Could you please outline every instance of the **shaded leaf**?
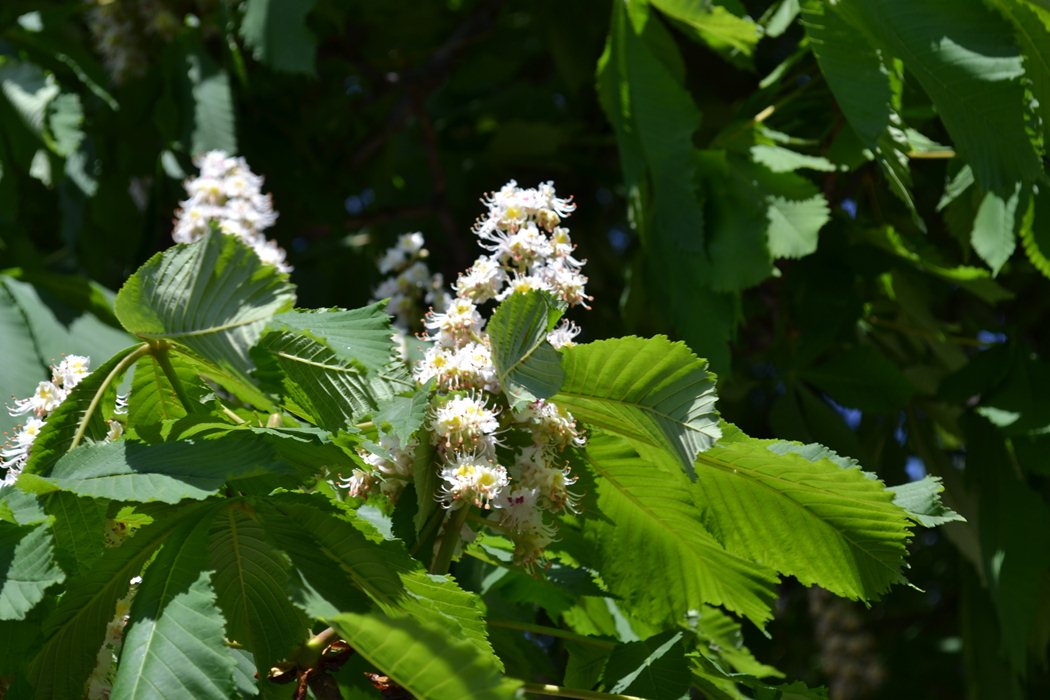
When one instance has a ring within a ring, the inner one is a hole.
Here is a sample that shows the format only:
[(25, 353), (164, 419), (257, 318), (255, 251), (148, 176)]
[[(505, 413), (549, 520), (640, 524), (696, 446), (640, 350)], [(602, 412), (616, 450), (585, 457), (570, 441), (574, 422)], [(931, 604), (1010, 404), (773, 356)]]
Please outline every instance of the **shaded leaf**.
[(547, 340), (547, 334), (558, 321), (562, 313), (552, 298), (541, 292), (536, 291), (525, 294), (513, 294), (498, 306), (486, 328), (492, 341), (492, 357), (501, 386), (513, 405), (551, 396), (558, 391), (564, 377), (559, 354)]

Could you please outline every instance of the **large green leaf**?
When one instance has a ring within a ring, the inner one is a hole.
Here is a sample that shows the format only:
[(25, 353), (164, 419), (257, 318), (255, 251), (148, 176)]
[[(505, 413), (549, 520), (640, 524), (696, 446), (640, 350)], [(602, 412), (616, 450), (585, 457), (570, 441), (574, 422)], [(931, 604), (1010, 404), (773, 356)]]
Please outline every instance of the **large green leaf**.
[(202, 500), (218, 492), (227, 481), (261, 475), (289, 473), (289, 466), (277, 458), (269, 445), (249, 434), (232, 433), (214, 439), (165, 443), (153, 445), (124, 441), (86, 445), (60, 459), (47, 478), (26, 479), (29, 484), (39, 484), (41, 489), (54, 488), (82, 495), (121, 501), (175, 503), (184, 499)]
[(55, 560), (54, 543), (49, 522), (32, 525), (21, 525), (0, 521), (0, 620), (23, 620), (27, 613), (42, 600), (48, 588), (62, 582), (66, 576)]
[[(128, 401), (128, 425), (133, 427), (178, 419), (186, 415), (187, 411), (180, 400), (177, 391), (164, 371), (156, 354), (152, 353), (141, 359), (135, 364), (131, 390)], [(211, 390), (201, 381), (193, 363), (174, 353), (167, 353), (167, 359), (189, 401), (198, 401)]]
[(214, 570), (213, 582), (218, 604), (227, 622), (226, 637), (239, 643), (253, 655), (261, 677), (265, 676), (271, 665), (283, 658), (307, 636), (309, 624), (298, 610), (292, 606), (287, 596), (288, 568), (287, 558), (266, 539), (263, 529), (249, 511), (233, 505), (218, 514), (212, 528), (209, 547), (211, 565)]
[(467, 698), (482, 700), (512, 699), (516, 697), (520, 683), (502, 677), (490, 658), (477, 653), (476, 648), (467, 641), (453, 634), (438, 621), (427, 623), (414, 618), (373, 613), (367, 614), (341, 613), (327, 620), (356, 651), (394, 680), (415, 697), (428, 700), (460, 700)]
[(594, 342), (565, 348), (562, 352), (565, 381), (553, 400), (587, 423), (623, 437), (644, 447), (655, 447), (675, 457), (688, 475), (693, 476), (693, 464), (698, 453), (708, 448), (721, 435), (715, 408), (716, 397), (714, 376), (707, 371), (707, 363), (694, 355), (684, 344), (669, 341), (665, 336), (649, 339), (629, 337)]
[(603, 678), (604, 684), (610, 693), (671, 700), (689, 698), (690, 672), (685, 656), (686, 645), (683, 631), (664, 632), (649, 638), (620, 645), (611, 654), (606, 665)]
[(82, 498), (70, 493), (58, 492), (47, 495), (41, 499), (47, 513), (53, 517), (52, 532), (55, 538), (56, 556), (63, 569), (71, 575), (75, 575), (93, 565), (97, 558), (102, 555), (105, 539), (109, 503), (100, 499)]
[(212, 572), (208, 570), (208, 534), (212, 518), (204, 518), (196, 522), (188, 522), (168, 538), (157, 557), (144, 574), (131, 609), (111, 696), (115, 700), (154, 698), (159, 696), (226, 699), (234, 695), (233, 671), (236, 663), (225, 646), (223, 616), (216, 603), (216, 595), (211, 582)]
[(751, 439), (734, 429), (697, 460), (696, 492), (706, 526), (731, 551), (795, 577), (804, 584), (817, 584), (841, 596), (867, 600), (877, 597), (895, 583), (905, 581), (901, 573), (909, 534), (909, 515), (893, 503), (894, 495), (881, 482), (871, 479), (858, 469), (845, 469), (830, 459), (810, 459), (796, 451), (772, 450), (783, 443)]
[(363, 416), (377, 409), (376, 385), (358, 363), (337, 355), (326, 342), (307, 331), (275, 331), (267, 333), (252, 353), (259, 366), (258, 375), (264, 386), (284, 396), (289, 410), (320, 426), (333, 431), (344, 429)]
[(498, 306), (486, 328), (492, 341), (492, 354), (501, 387), (512, 403), (522, 403), (541, 398), (548, 398), (558, 391), (564, 377), (559, 355), (547, 340), (547, 335), (562, 315), (552, 298), (541, 292), (535, 291), (524, 294), (513, 294)]
[(235, 112), (229, 77), (221, 66), (216, 63), (204, 46), (185, 35), (180, 47), (185, 51), (182, 57), (185, 80), (183, 88), (183, 104), (188, 105), (193, 109), (186, 127), (186, 145), (191, 153), (198, 154), (215, 149), (234, 154), (237, 150), (237, 138)]
[[(6, 394), (21, 397), (29, 396), (35, 388), (37, 383), (48, 377), (47, 363), (38, 355), (37, 349), (30, 334), (27, 319), (24, 313), (15, 303), (14, 299), (4, 285), (0, 285), (0, 353), (6, 360), (0, 364), (0, 385), (5, 395), (5, 401), (11, 400)], [(6, 433), (22, 422), (21, 418), (8, 415), (8, 411), (1, 411), (0, 416), (0, 434)]]
[(55, 609), (44, 621), (44, 641), (30, 664), (29, 678), (34, 687), (35, 697), (59, 699), (81, 697), (84, 683), (95, 664), (97, 653), (104, 639), (106, 626), (113, 617), (117, 600), (127, 593), (130, 579), (140, 573), (145, 562), (170, 535), (173, 529), (186, 519), (206, 518), (211, 506), (195, 504), (191, 508), (172, 513), (141, 530), (118, 547), (106, 550), (91, 568), (67, 582), (65, 592)]
[(247, 46), (252, 49), (255, 58), (275, 70), (293, 73), (314, 74), (314, 57), (317, 40), (304, 21), (317, 0), (248, 0), (245, 4), (240, 33)]
[[(645, 296), (637, 302), (643, 313), (666, 312), (680, 337), (711, 360), (715, 367), (729, 368), (728, 339), (735, 320), (731, 309), (732, 297), (714, 292), (709, 284), (711, 265), (706, 254), (704, 210), (695, 190), (694, 133), (700, 124), (701, 114), (684, 84), (685, 66), (674, 39), (645, 2), (614, 3), (608, 43), (599, 62), (598, 89), (602, 109), (614, 127), (630, 207), (629, 216), (640, 235), (644, 254), (642, 263)], [(643, 293), (636, 282), (629, 287), (629, 300)]]
[(1014, 40), (1010, 25), (978, 0), (926, 0), (918, 4), (907, 0), (886, 0), (877, 3), (844, 0), (836, 6), (855, 27), (871, 36), (879, 47), (900, 59), (930, 97), (959, 154), (971, 165), (978, 184), (1003, 196), (1012, 191), (1018, 181), (1031, 182), (1041, 171), (1039, 159), (1027, 132), (1025, 121), (1024, 59)]
[(993, 191), (986, 192), (977, 210), (974, 220), (971, 241), (974, 250), (990, 267), (993, 275), (999, 272), (1016, 248), (1015, 232), (1019, 230), (1027, 204), (1027, 199), (1019, 183), (1010, 193), (1005, 196)]
[(679, 624), (687, 613), (706, 604), (723, 606), (761, 625), (771, 617), (771, 606), (776, 597), (776, 575), (770, 568), (747, 560), (723, 548), (703, 525), (701, 512), (692, 499), (688, 480), (680, 473), (663, 470), (642, 459), (628, 443), (611, 435), (594, 435), (587, 446), (587, 460), (597, 476), (598, 505), (601, 516), (590, 519), (584, 525), (585, 533), (596, 542), (598, 557), (595, 563), (610, 590), (622, 599), (630, 612), (657, 623)]
[(337, 357), (355, 363), (372, 374), (385, 369), (396, 355), (390, 318), (385, 311), (385, 304), (380, 302), (352, 310), (334, 309), (295, 310), (275, 315), (269, 326), (269, 330), (286, 330), (307, 332), (324, 342)]
[(1023, 52), (1025, 63), (1025, 78), (1029, 80), (1032, 92), (1037, 101), (1039, 111), (1041, 118), (1044, 143), (1050, 136), (1050, 5), (1029, 0), (990, 0), (989, 4), (997, 9), (1009, 20), (1013, 27), (1015, 40)]
[(213, 231), (196, 243), (175, 246), (154, 256), (124, 283), (116, 298), (116, 315), (127, 330), (150, 342), (169, 341), (188, 348), (199, 357), (238, 379), (236, 387), (257, 405), (267, 406), (269, 402), (251, 383), (248, 376), (254, 366), (248, 351), (258, 340), (265, 325), (274, 314), (290, 309), (294, 302), (294, 290), (286, 275), (263, 263), (252, 249), (235, 237)]

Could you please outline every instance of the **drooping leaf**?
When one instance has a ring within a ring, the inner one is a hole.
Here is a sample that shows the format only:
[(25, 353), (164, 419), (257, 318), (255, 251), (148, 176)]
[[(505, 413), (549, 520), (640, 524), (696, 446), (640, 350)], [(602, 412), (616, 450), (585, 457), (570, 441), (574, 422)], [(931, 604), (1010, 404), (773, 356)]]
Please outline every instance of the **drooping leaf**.
[(911, 179), (907, 154), (909, 147), (900, 115), (899, 79), (894, 70), (868, 41), (863, 33), (850, 26), (835, 7), (821, 0), (803, 0), (801, 4), (803, 24), (820, 68), (844, 115), (865, 146), (873, 151), (886, 177), (891, 189), (909, 208), (917, 225), (922, 228), (911, 189)]
[[(601, 515), (585, 522), (585, 533), (594, 540), (599, 558), (596, 563), (605, 582), (634, 615), (659, 623), (672, 623), (705, 604), (725, 607), (761, 625), (770, 618), (777, 578), (770, 568), (747, 560), (723, 548), (702, 524), (701, 512), (692, 499), (688, 481), (681, 473), (665, 471), (642, 459), (624, 440), (608, 435), (591, 436), (587, 449), (588, 462), (597, 475), (598, 503)], [(661, 585), (654, 585), (653, 571), (663, 571)]]
[(41, 489), (54, 488), (84, 496), (98, 497), (121, 501), (175, 503), (184, 499), (202, 500), (218, 492), (227, 481), (261, 475), (288, 473), (288, 465), (276, 458), (271, 448), (264, 442), (244, 434), (232, 433), (215, 439), (173, 442), (151, 445), (126, 441), (86, 445), (60, 459), (46, 479), (38, 477)]
[(697, 459), (696, 493), (703, 510), (703, 523), (729, 550), (795, 577), (804, 584), (817, 584), (838, 595), (865, 601), (879, 596), (893, 584), (905, 581), (901, 574), (909, 532), (909, 515), (893, 503), (894, 495), (880, 482), (869, 478), (858, 469), (845, 469), (829, 459), (810, 459), (794, 452), (775, 452), (769, 448), (775, 442), (751, 439), (735, 429)]
[(993, 275), (997, 274), (1016, 249), (1016, 234), (1026, 206), (1020, 202), (1025, 201), (1019, 183), (1006, 198), (991, 190), (985, 194), (975, 216), (971, 240), (974, 249), (992, 270)]
[(95, 664), (97, 653), (104, 639), (106, 626), (114, 616), (116, 601), (127, 593), (130, 579), (140, 573), (144, 564), (160, 545), (166, 541), (172, 530), (187, 519), (206, 517), (210, 506), (195, 504), (190, 508), (173, 513), (138, 532), (119, 547), (107, 549), (93, 567), (68, 581), (62, 599), (44, 622), (44, 640), (29, 667), (29, 679), (34, 688), (36, 698), (59, 698), (80, 697), (85, 682)]
[(306, 638), (309, 624), (298, 610), (292, 606), (287, 596), (288, 572), (289, 567), (286, 557), (267, 540), (262, 527), (247, 509), (232, 506), (220, 512), (215, 519), (209, 542), (210, 563), (214, 570), (213, 581), (218, 605), (226, 620), (226, 637), (239, 643), (253, 655), (260, 677), (264, 677), (271, 666), (281, 659)]
[(254, 57), (273, 69), (283, 72), (313, 74), (317, 39), (306, 25), (305, 20), (317, 0), (249, 0), (245, 4), (240, 33), (247, 46), (252, 49)]
[(1008, 23), (977, 0), (929, 0), (917, 5), (906, 0), (889, 0), (873, 3), (845, 0), (836, 6), (847, 19), (892, 55), (900, 59), (930, 97), (959, 154), (970, 164), (979, 185), (1004, 197), (1014, 189), (1018, 181), (1031, 182), (1041, 171), (1037, 154), (1027, 132), (1024, 115), (1024, 61)]
[(490, 657), (479, 654), (473, 645), (450, 632), (449, 628), (403, 616), (390, 616), (379, 613), (358, 614), (346, 612), (333, 616), (327, 620), (355, 650), (414, 696), (431, 700), (459, 700), (467, 697), (482, 700), (509, 700), (516, 697), (520, 683), (502, 677)]
[(53, 536), (48, 522), (32, 525), (17, 525), (0, 520), (0, 620), (22, 620), (45, 596), (47, 589), (62, 582), (65, 578), (65, 574), (56, 562)]
[(252, 249), (235, 237), (213, 231), (196, 243), (175, 246), (154, 256), (124, 283), (116, 298), (116, 314), (127, 330), (150, 342), (167, 341), (186, 347), (200, 358), (217, 367), (237, 381), (235, 388), (258, 406), (265, 407), (270, 403), (253, 385), (248, 376), (254, 365), (248, 353), (273, 314), (290, 309), (294, 301), (294, 290), (286, 275), (261, 261)]
[(524, 294), (513, 294), (498, 306), (487, 326), (487, 330), (492, 341), (493, 362), (502, 388), (513, 404), (526, 402), (540, 398), (548, 398), (558, 391), (564, 377), (559, 355), (547, 340), (547, 334), (562, 316), (553, 299), (542, 292), (535, 291)]
[(706, 362), (698, 358), (682, 343), (674, 343), (662, 336), (649, 339), (629, 337), (601, 341), (565, 348), (562, 352), (565, 381), (553, 400), (587, 423), (623, 437), (634, 443), (663, 450), (678, 460), (683, 470), (692, 477), (696, 455), (709, 447), (721, 434), (715, 409), (716, 396), (714, 378), (708, 371)]
[(205, 518), (197, 522), (189, 522), (171, 534), (145, 574), (133, 601), (111, 695), (116, 700), (157, 697), (158, 693), (182, 697), (227, 699), (234, 691), (233, 672), (235, 664), (225, 645), (223, 616), (216, 603), (216, 594), (211, 582), (212, 573), (208, 568), (208, 534), (212, 518)]

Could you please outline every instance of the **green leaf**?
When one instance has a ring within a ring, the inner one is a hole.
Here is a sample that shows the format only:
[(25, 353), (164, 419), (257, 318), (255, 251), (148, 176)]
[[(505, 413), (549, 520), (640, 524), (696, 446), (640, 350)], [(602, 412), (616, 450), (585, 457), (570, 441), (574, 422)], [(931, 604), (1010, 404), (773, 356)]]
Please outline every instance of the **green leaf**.
[(888, 0), (878, 3), (844, 0), (836, 6), (856, 26), (874, 39), (878, 46), (900, 59), (930, 97), (959, 154), (972, 166), (977, 182), (986, 190), (998, 193), (1001, 197), (1014, 190), (1018, 181), (1031, 182), (1041, 171), (1040, 161), (1027, 132), (1025, 121), (1024, 59), (1014, 41), (1010, 25), (978, 0), (930, 0), (917, 4), (904, 0)]
[(284, 274), (261, 262), (253, 250), (237, 238), (212, 231), (203, 240), (190, 244), (177, 245), (153, 257), (128, 279), (116, 296), (116, 313), (123, 326), (130, 332), (150, 342), (167, 341), (181, 345), (236, 379), (238, 386), (259, 407), (270, 403), (251, 383), (248, 376), (253, 367), (248, 351), (258, 340), (266, 324), (274, 314), (291, 308), (294, 302), (294, 289)]
[(381, 402), (379, 408), (373, 416), (373, 423), (385, 432), (396, 436), (400, 441), (402, 445), (406, 445), (412, 437), (422, 426), (425, 420), (429, 406), (430, 390), (425, 387), (414, 391), (410, 396), (395, 396)]
[(878, 597), (894, 583), (905, 581), (901, 573), (909, 535), (907, 514), (893, 503), (893, 494), (880, 482), (869, 478), (858, 469), (845, 469), (830, 459), (809, 459), (795, 452), (772, 451), (781, 443), (752, 439), (735, 430), (698, 458), (695, 491), (703, 509), (703, 520), (708, 529), (733, 552), (797, 578), (803, 585), (818, 584), (839, 596), (866, 600)]
[(448, 628), (406, 617), (387, 616), (380, 613), (360, 614), (343, 612), (327, 620), (355, 650), (414, 696), (431, 700), (460, 700), (467, 698), (482, 700), (513, 699), (521, 683), (502, 678), (492, 659), (477, 653), (476, 648), (467, 641), (452, 634)]
[(923, 229), (911, 191), (911, 179), (907, 154), (910, 149), (900, 115), (900, 80), (896, 70), (890, 67), (862, 33), (848, 24), (835, 6), (820, 0), (803, 0), (801, 7), (804, 27), (821, 70), (845, 118), (864, 144), (873, 151), (887, 179), (891, 189), (908, 207), (917, 225)]
[(974, 249), (991, 268), (993, 275), (997, 274), (1015, 250), (1016, 244), (1015, 233), (1027, 206), (1018, 206), (1022, 198), (1022, 191), (1019, 183), (1010, 195), (1005, 198), (994, 192), (987, 192), (984, 196), (975, 216), (971, 240)]
[(317, 39), (308, 28), (305, 20), (317, 0), (246, 0), (240, 31), (241, 37), (252, 51), (255, 58), (275, 70), (291, 73), (313, 74)]
[(703, 604), (721, 605), (761, 625), (770, 618), (777, 579), (773, 571), (724, 549), (704, 527), (700, 512), (690, 495), (689, 481), (679, 473), (665, 471), (643, 460), (626, 442), (611, 435), (592, 435), (587, 448), (587, 460), (597, 476), (598, 504), (602, 517), (586, 520), (584, 533), (595, 541), (598, 557), (595, 562), (611, 592), (622, 598), (629, 611), (657, 623), (678, 624), (690, 610), (698, 610)]
[[(128, 425), (133, 428), (182, 418), (187, 414), (171, 382), (164, 372), (156, 355), (152, 353), (141, 359), (135, 364), (132, 384), (128, 400)], [(190, 401), (198, 401), (210, 390), (200, 380), (193, 363), (174, 353), (168, 353), (168, 360), (182, 387), (186, 392)]]
[(0, 521), (0, 620), (22, 620), (44, 597), (47, 589), (65, 580), (65, 574), (55, 561), (54, 543), (49, 522), (35, 525), (18, 525)]
[(267, 333), (252, 353), (259, 366), (257, 374), (264, 386), (283, 395), (290, 410), (318, 425), (332, 431), (344, 429), (377, 408), (377, 397), (373, 394), (374, 384), (370, 382), (365, 371), (356, 362), (339, 357), (324, 341), (305, 331), (277, 331)]
[(486, 328), (492, 341), (492, 355), (501, 387), (513, 405), (549, 397), (558, 391), (564, 378), (559, 354), (547, 340), (547, 335), (561, 316), (561, 311), (548, 295), (536, 291), (525, 294), (513, 294), (498, 306)]
[(108, 429), (103, 417), (103, 411), (112, 412), (116, 394), (116, 387), (124, 373), (143, 352), (142, 345), (125, 349), (94, 370), (78, 384), (50, 415), (33, 444), (22, 474), (47, 474), (58, 460), (85, 438), (99, 440), (104, 438)]
[(71, 452), (58, 461), (49, 477), (40, 481), (59, 489), (85, 496), (100, 497), (119, 501), (176, 503), (184, 499), (202, 500), (218, 492), (227, 481), (265, 474), (288, 472), (287, 465), (276, 459), (269, 446), (250, 435), (231, 434), (214, 439), (165, 443), (150, 445), (125, 441), (91, 444)]
[(929, 475), (919, 480), (904, 484), (887, 488), (894, 496), (894, 504), (905, 511), (914, 520), (925, 527), (935, 527), (954, 521), (966, 522), (963, 517), (942, 503), (939, 494), (945, 489), (939, 477)]
[(991, 0), (990, 5), (999, 10), (1013, 26), (1016, 43), (1022, 50), (1025, 63), (1025, 76), (1030, 82), (1032, 93), (1036, 99), (1041, 118), (1044, 143), (1050, 136), (1050, 6), (1035, 3), (1023, 0)]
[(249, 511), (234, 504), (217, 515), (210, 534), (209, 551), (217, 602), (227, 622), (226, 635), (229, 639), (238, 642), (253, 655), (261, 679), (272, 665), (286, 656), (307, 637), (309, 623), (290, 602), (287, 595), (289, 565), (286, 557), (266, 539), (263, 529)]
[(358, 364), (369, 373), (376, 373), (385, 369), (396, 356), (389, 316), (385, 313), (385, 303), (380, 302), (352, 310), (335, 309), (295, 310), (273, 316), (268, 330), (286, 330), (306, 332), (323, 341), (334, 354), (341, 359)]
[(237, 136), (234, 103), (228, 75), (211, 57), (203, 45), (196, 41), (186, 39), (181, 44), (183, 51), (183, 68), (185, 72), (184, 103), (192, 106), (192, 113), (186, 136), (189, 152), (198, 154), (213, 150), (221, 150), (230, 153), (237, 153)]
[(729, 58), (740, 55), (747, 57), (752, 55), (761, 35), (759, 27), (748, 17), (739, 17), (733, 14), (725, 7), (716, 4), (697, 2), (690, 0), (652, 0), (652, 5), (676, 22), (695, 38)]
[(709, 447), (721, 434), (718, 422), (714, 376), (707, 371), (707, 362), (696, 357), (682, 342), (674, 343), (662, 336), (646, 340), (632, 336), (573, 346), (561, 350), (566, 377), (561, 389), (552, 400), (572, 412), (577, 418), (611, 433), (623, 436), (633, 444), (660, 449), (676, 458), (685, 472), (691, 476), (696, 455)]
[[(26, 318), (4, 285), (0, 285), (0, 355), (6, 359), (0, 366), (0, 385), (6, 393), (22, 397), (30, 395), (35, 389), (37, 383), (44, 380), (48, 377), (47, 363), (40, 357), (30, 334)], [(6, 410), (0, 413), (0, 434), (6, 433), (22, 422), (21, 418), (10, 416)], [(4, 396), (5, 403), (10, 401), (10, 397)]]
[(223, 617), (217, 605), (208, 564), (208, 534), (212, 518), (205, 518), (196, 522), (190, 522), (172, 534), (144, 575), (132, 605), (111, 696), (115, 700), (127, 700), (165, 696), (226, 699), (234, 694), (233, 671), (236, 663), (225, 647)]
[(29, 676), (37, 698), (64, 698), (81, 697), (85, 681), (95, 665), (97, 653), (104, 639), (106, 627), (114, 615), (116, 602), (127, 593), (130, 579), (140, 573), (145, 562), (181, 522), (207, 516), (210, 505), (194, 507), (171, 513), (139, 531), (119, 547), (106, 550), (93, 567), (67, 582), (66, 590), (53, 612), (46, 619), (44, 625), (44, 640), (30, 665)]
[(75, 575), (92, 565), (103, 552), (107, 523), (108, 503), (99, 499), (81, 498), (69, 493), (56, 492), (45, 496), (42, 500), (47, 512), (53, 518), (52, 533), (55, 539), (56, 556), (63, 569), (71, 575)]
[(685, 657), (684, 635), (682, 631), (668, 631), (643, 640), (619, 645), (610, 656), (605, 668), (603, 681), (609, 693), (670, 700), (689, 698), (690, 672)]

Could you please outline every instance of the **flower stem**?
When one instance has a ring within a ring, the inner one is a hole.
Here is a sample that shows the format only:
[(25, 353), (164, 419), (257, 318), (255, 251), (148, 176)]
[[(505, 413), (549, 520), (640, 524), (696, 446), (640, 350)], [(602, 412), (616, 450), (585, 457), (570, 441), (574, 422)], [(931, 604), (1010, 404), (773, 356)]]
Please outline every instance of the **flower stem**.
[(580, 700), (645, 700), (637, 696), (605, 693), (597, 691), (563, 687), (558, 685), (526, 682), (523, 687), (525, 693), (529, 694), (569, 698)]
[(442, 534), (439, 546), (430, 568), (430, 574), (444, 574), (448, 572), (452, 557), (460, 538), (460, 533), (470, 511), (469, 504), (464, 503), (462, 507), (450, 511), (445, 519), (445, 528)]

